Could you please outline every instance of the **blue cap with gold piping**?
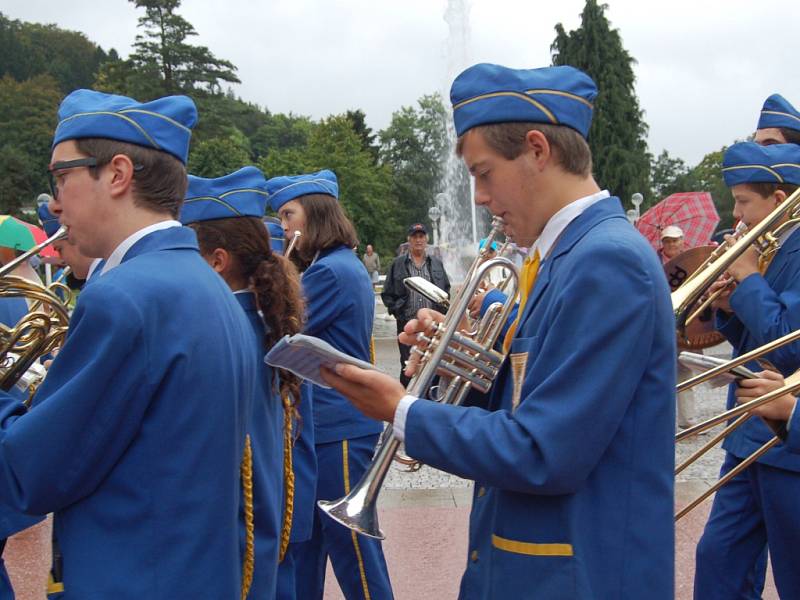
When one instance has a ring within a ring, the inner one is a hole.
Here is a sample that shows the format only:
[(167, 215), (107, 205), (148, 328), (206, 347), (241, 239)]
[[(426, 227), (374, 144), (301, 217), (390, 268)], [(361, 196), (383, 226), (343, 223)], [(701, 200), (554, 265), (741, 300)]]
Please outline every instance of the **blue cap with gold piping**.
[(800, 185), (800, 145), (792, 144), (778, 144), (767, 146), (762, 146), (753, 142), (742, 142), (733, 145), (726, 150), (723, 160), (722, 172), (727, 187), (748, 183), (783, 183)]
[(311, 194), (319, 194), (328, 195), (338, 200), (339, 193), (337, 177), (331, 170), (322, 170), (318, 172), (292, 176), (285, 176), (273, 177), (267, 181), (267, 186), (270, 204), (273, 210), (277, 212), (286, 203), (298, 197)]
[(169, 153), (186, 165), (192, 129), (197, 122), (197, 111), (194, 103), (188, 96), (167, 96), (143, 104), (131, 98), (81, 88), (69, 94), (61, 103), (58, 113), (59, 122), (54, 135), (53, 146), (67, 140), (86, 138), (105, 138), (133, 144)]
[(784, 98), (778, 94), (773, 94), (766, 99), (762, 108), (758, 122), (757, 129), (776, 128), (785, 128), (800, 131), (800, 113)]
[(450, 94), (456, 131), (458, 136), (479, 125), (509, 122), (531, 122), (567, 126), (577, 131), (586, 139), (591, 123), (594, 100), (597, 94), (597, 87), (590, 77), (578, 69), (568, 66), (559, 66), (534, 69), (513, 69), (495, 64), (481, 63), (468, 68), (453, 81)]
[(181, 210), (180, 219), (183, 224), (216, 219), (239, 217), (264, 217), (267, 199), (266, 180), (262, 172), (254, 166), (248, 166), (222, 177), (210, 179), (189, 175), (187, 193)]
[[(47, 200), (44, 200), (39, 202), (37, 209), (37, 214), (42, 227), (48, 237), (50, 237), (58, 231), (60, 225), (59, 224), (58, 218), (49, 211)], [(49, 198), (45, 193), (39, 196)]]
[(283, 227), (280, 221), (273, 217), (265, 217), (264, 222), (269, 234), (271, 249), (279, 254), (283, 254), (285, 250), (285, 236)]

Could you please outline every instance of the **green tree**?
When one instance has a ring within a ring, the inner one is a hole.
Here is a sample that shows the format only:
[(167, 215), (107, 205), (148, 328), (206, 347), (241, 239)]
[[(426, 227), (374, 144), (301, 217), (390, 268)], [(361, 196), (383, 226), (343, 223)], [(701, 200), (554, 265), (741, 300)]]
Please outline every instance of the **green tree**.
[(663, 150), (652, 162), (651, 169), (652, 202), (643, 204), (642, 210), (674, 193), (689, 191), (694, 191), (693, 186), (697, 184), (689, 177), (690, 169), (682, 159), (670, 156), (667, 150)]
[(56, 80), (49, 75), (39, 75), (21, 83), (8, 76), (0, 80), (0, 212), (6, 214), (18, 214), (22, 208), (32, 206), (37, 195), (48, 189), (46, 171), (50, 155), (50, 145), (56, 122), (57, 109), (62, 95)]
[(362, 140), (362, 148), (370, 154), (373, 158), (373, 162), (377, 164), (379, 157), (379, 147), (376, 142), (376, 136), (366, 124), (366, 115), (361, 109), (347, 111), (345, 115), (351, 122), (355, 131)]
[(0, 76), (9, 75), (18, 81), (24, 81), (41, 74), (49, 74), (55, 79), (61, 92), (65, 94), (75, 89), (90, 87), (100, 64), (108, 59), (106, 54), (99, 46), (89, 41), (83, 33), (64, 30), (52, 25), (29, 23), (9, 19), (0, 13)]
[(428, 222), (427, 209), (433, 205), (436, 192), (440, 190), (443, 171), (443, 162), (448, 148), (446, 122), (448, 116), (440, 95), (425, 95), (418, 100), (417, 107), (403, 107), (393, 114), (390, 125), (379, 133), (381, 145), (380, 158), (391, 170), (392, 195), (395, 200), (396, 212), (401, 223)]
[(715, 206), (720, 217), (718, 229), (733, 228), (733, 197), (722, 176), (722, 167), (723, 157), (727, 147), (723, 147), (719, 150), (706, 154), (702, 160), (688, 172), (687, 178), (690, 189), (685, 191), (705, 191), (711, 193)]
[(253, 135), (251, 139), (254, 155), (258, 157), (265, 157), (275, 151), (281, 152), (291, 150), (297, 151), (306, 148), (312, 130), (314, 126), (310, 118), (296, 115), (277, 114), (267, 115), (264, 123)]
[(392, 255), (402, 233), (396, 217), (391, 194), (391, 171), (387, 166), (375, 165), (370, 153), (363, 148), (361, 136), (355, 131), (352, 121), (345, 115), (336, 115), (324, 119), (313, 127), (306, 147), (272, 151), (258, 162), (259, 167), (270, 176), (294, 174), (330, 169), (338, 176), (340, 200), (345, 211), (353, 222), (362, 245), (372, 243), (378, 252)]
[(216, 58), (207, 47), (190, 45), (185, 41), (191, 36), (198, 35), (193, 26), (176, 12), (181, 4), (180, 0), (129, 0), (138, 8), (145, 8), (145, 15), (139, 18), (138, 25), (145, 33), (136, 36), (135, 47), (136, 51), (131, 57), (137, 67), (147, 69), (156, 67), (159, 72), (164, 91), (168, 93), (187, 92), (198, 89), (214, 92), (220, 92), (220, 80), (235, 83), (241, 82), (235, 74), (236, 68), (230, 61)]
[(599, 184), (626, 201), (635, 192), (648, 193), (650, 159), (646, 139), (648, 131), (635, 91), (634, 60), (624, 47), (618, 30), (612, 28), (604, 13), (607, 6), (594, 0), (587, 0), (581, 16), (581, 26), (568, 34), (561, 24), (556, 25), (556, 37), (551, 47), (554, 65), (570, 65), (581, 69), (593, 78), (599, 90), (594, 106), (594, 116), (588, 139), (593, 155), (595, 176)]
[(251, 163), (249, 152), (242, 142), (247, 139), (242, 136), (240, 137), (213, 138), (199, 142), (193, 147), (189, 157), (188, 166), (189, 173), (202, 177), (213, 178), (228, 174)]

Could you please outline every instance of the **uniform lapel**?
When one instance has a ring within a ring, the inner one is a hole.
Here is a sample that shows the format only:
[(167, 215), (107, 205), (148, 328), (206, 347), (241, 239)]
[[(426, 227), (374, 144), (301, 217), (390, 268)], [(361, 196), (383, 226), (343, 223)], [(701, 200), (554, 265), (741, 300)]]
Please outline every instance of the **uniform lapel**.
[(535, 307), (547, 288), (553, 271), (557, 267), (557, 263), (560, 257), (569, 252), (576, 243), (594, 227), (599, 223), (609, 218), (625, 218), (619, 199), (615, 197), (610, 197), (599, 201), (588, 208), (567, 226), (556, 242), (549, 255), (542, 262), (533, 288), (526, 304), (518, 327), (518, 331)]

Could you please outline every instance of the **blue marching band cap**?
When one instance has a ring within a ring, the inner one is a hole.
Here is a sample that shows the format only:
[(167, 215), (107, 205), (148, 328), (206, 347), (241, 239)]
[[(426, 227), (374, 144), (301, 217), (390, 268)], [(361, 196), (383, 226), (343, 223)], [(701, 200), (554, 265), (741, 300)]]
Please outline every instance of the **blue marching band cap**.
[(46, 199), (49, 199), (49, 195), (41, 194), (37, 210), (37, 214), (42, 227), (48, 237), (50, 237), (56, 233), (59, 228), (58, 218), (49, 211), (47, 201)]
[(166, 152), (178, 158), (185, 165), (187, 161), (192, 127), (197, 123), (197, 111), (194, 103), (188, 96), (168, 96), (145, 103), (141, 103), (131, 98), (84, 89), (80, 89), (69, 94), (61, 103), (58, 113), (59, 122), (54, 135), (53, 146), (67, 140), (86, 138), (105, 138), (133, 144)]
[(266, 180), (262, 172), (254, 166), (247, 166), (222, 177), (210, 179), (189, 175), (187, 191), (180, 214), (180, 219), (183, 224), (209, 220), (238, 217), (264, 217), (267, 199)]
[(586, 139), (591, 123), (594, 100), (597, 94), (597, 87), (590, 77), (574, 67), (561, 66), (532, 69), (513, 69), (495, 64), (481, 63), (468, 68), (454, 80), (450, 93), (456, 131), (459, 137), (470, 129), (480, 125), (510, 122), (532, 122), (567, 126), (577, 131)]
[(285, 249), (285, 236), (283, 227), (279, 220), (273, 217), (266, 217), (264, 220), (270, 239), (271, 250), (280, 254), (283, 254)]
[(727, 149), (724, 155), (722, 172), (727, 187), (748, 183), (782, 183), (800, 185), (800, 145), (792, 144), (778, 144), (767, 146), (762, 146), (753, 142), (742, 142), (733, 145)]
[(760, 113), (757, 129), (776, 128), (786, 128), (800, 131), (800, 113), (784, 98), (778, 94), (773, 94), (766, 99)]
[(319, 194), (328, 195), (338, 200), (339, 194), (337, 177), (331, 170), (322, 170), (314, 173), (290, 176), (281, 176), (272, 178), (267, 181), (268, 199), (273, 210), (277, 212), (286, 203), (298, 197), (311, 194)]

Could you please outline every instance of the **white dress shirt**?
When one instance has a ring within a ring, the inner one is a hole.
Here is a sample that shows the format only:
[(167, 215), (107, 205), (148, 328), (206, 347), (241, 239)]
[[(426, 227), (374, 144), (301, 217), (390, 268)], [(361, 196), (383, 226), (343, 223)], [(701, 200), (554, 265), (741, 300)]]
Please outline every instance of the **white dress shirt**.
[(182, 225), (178, 220), (167, 220), (150, 225), (137, 231), (124, 240), (111, 254), (100, 272), (100, 277), (119, 265), (127, 252), (134, 244), (147, 235), (153, 232), (174, 227), (181, 227)]

